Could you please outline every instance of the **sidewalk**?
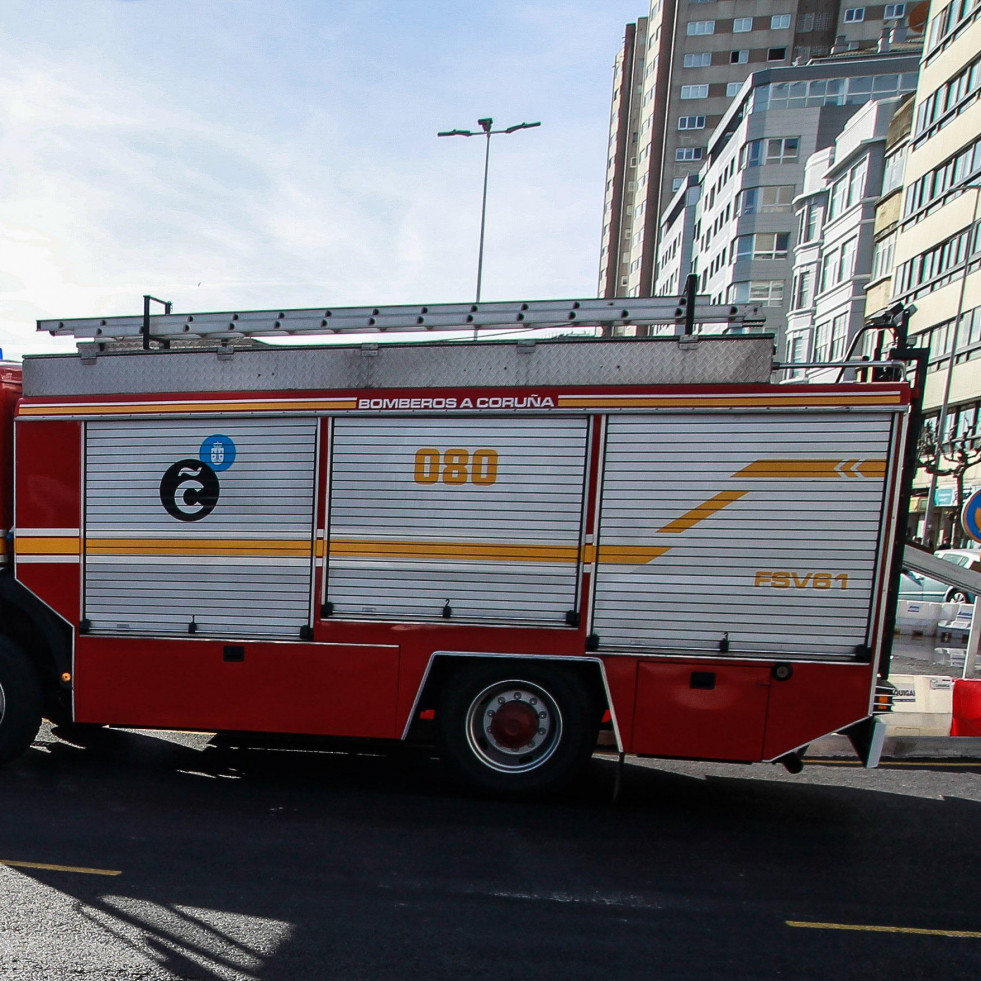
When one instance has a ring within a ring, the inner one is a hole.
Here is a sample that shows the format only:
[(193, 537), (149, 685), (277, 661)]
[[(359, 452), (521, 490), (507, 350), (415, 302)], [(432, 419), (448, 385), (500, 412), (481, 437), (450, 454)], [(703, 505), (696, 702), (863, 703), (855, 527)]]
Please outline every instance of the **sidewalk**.
[[(981, 737), (895, 736), (887, 736), (882, 753), (882, 761), (925, 760), (946, 760), (951, 759), (977, 761), (981, 765)], [(840, 757), (858, 762), (855, 752), (848, 739), (843, 736), (831, 735), (813, 742), (805, 755), (805, 760)]]
[(943, 659), (935, 656), (935, 648), (957, 646), (949, 643), (942, 643), (936, 636), (912, 636), (902, 633), (894, 638), (893, 652), (890, 675), (927, 675), (961, 678), (961, 669), (943, 663)]
[[(949, 692), (940, 690), (934, 703), (918, 706), (900, 702), (886, 718), (887, 732), (882, 760), (948, 759), (981, 760), (981, 737), (937, 735), (939, 731), (949, 727), (949, 712), (933, 711)], [(890, 676), (894, 683), (908, 676), (939, 679), (936, 684), (943, 685), (942, 679), (960, 679), (961, 668), (951, 666), (944, 657), (935, 654), (935, 647), (947, 647), (937, 637), (912, 636), (905, 633), (895, 636)], [(845, 736), (828, 736), (811, 744), (806, 758), (834, 757), (855, 758), (854, 750)], [(899, 682), (904, 689), (907, 683)]]

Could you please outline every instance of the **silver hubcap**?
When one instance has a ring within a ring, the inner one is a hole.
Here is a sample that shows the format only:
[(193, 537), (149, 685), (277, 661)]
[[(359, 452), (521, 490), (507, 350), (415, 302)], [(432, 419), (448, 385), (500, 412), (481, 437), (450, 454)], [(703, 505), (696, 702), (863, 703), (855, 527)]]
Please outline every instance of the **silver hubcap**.
[(530, 771), (542, 765), (552, 756), (559, 744), (563, 725), (561, 712), (547, 691), (527, 681), (509, 680), (494, 683), (483, 690), (471, 703), (466, 720), (468, 742), (472, 750), (482, 763), (500, 772), (518, 773)]
[(0, 684), (0, 723), (2, 723), (4, 718), (5, 712), (5, 696), (2, 684)]

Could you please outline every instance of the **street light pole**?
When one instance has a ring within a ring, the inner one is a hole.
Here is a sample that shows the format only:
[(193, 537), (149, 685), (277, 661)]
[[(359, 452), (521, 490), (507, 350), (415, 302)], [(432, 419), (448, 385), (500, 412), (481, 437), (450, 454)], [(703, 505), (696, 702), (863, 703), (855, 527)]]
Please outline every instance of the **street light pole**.
[[(978, 220), (979, 203), (981, 203), (981, 185), (973, 183), (965, 186), (962, 190), (973, 190), (975, 194), (975, 202), (965, 250), (965, 267), (961, 277), (958, 303), (954, 323), (945, 381), (944, 393), (937, 422), (936, 441), (939, 466), (940, 447), (945, 440), (945, 432), (954, 366), (956, 357), (965, 296), (966, 282), (968, 277), (972, 253), (972, 245), (976, 236), (975, 230)], [(924, 521), (924, 542), (933, 546), (933, 522), (938, 473), (932, 473), (931, 478)]]
[(492, 130), (493, 118), (483, 118), (477, 120), (481, 131), (468, 131), (456, 129), (449, 131), (438, 132), (437, 137), (460, 136), (470, 137), (484, 134), (486, 138), (481, 213), (476, 286), (476, 301), (479, 302), (481, 297), (482, 271), (485, 230), (489, 162), (490, 140), (492, 135), (510, 134), (518, 130), (539, 127), (541, 122), (522, 123), (498, 130)]
[(492, 118), (478, 120), (486, 135), (485, 144), (485, 156), (483, 176), (482, 202), (481, 211), (476, 288), (476, 302), (480, 301), (481, 294), (482, 270), (485, 230), (490, 144)]

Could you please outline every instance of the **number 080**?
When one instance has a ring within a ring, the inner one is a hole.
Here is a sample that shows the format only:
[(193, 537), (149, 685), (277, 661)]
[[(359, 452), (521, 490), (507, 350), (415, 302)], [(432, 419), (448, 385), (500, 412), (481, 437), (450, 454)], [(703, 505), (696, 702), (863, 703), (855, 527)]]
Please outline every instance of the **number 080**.
[(416, 450), (414, 461), (414, 479), (417, 484), (434, 484), (440, 482), (447, 484), (464, 484), (468, 482), (478, 485), (492, 484), (497, 480), (498, 464), (498, 455), (495, 450), (487, 448), (478, 449), (472, 452), (462, 448), (451, 448), (444, 451), (429, 447)]

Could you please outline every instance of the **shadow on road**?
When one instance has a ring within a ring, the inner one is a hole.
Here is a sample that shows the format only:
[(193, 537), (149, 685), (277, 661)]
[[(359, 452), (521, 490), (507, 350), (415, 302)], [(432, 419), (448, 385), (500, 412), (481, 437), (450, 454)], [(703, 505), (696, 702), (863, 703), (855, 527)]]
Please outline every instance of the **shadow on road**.
[[(472, 798), (455, 789), (432, 754), (419, 748), (305, 745), (288, 749), (217, 746), (206, 737), (118, 730), (48, 732), (23, 761), (0, 774), (5, 806), (2, 859), (118, 871), (118, 876), (18, 867), (0, 870), (9, 888), (20, 882), (24, 911), (13, 901), (4, 912), (4, 963), (17, 958), (24, 976), (243, 979), (474, 977), (649, 978), (656, 963), (659, 977), (918, 977), (918, 956), (933, 964), (932, 939), (912, 951), (894, 938), (788, 930), (787, 919), (977, 929), (975, 912), (955, 897), (973, 894), (977, 880), (976, 842), (981, 806), (973, 800), (917, 795), (906, 782), (912, 774), (848, 773), (853, 786), (772, 776), (772, 768), (711, 765), (625, 766), (620, 801), (613, 803), (614, 761), (596, 756), (583, 782), (559, 799), (525, 805)], [(946, 977), (977, 976), (979, 947), (948, 944), (943, 961)], [(28, 942), (45, 936), (45, 951)]]

